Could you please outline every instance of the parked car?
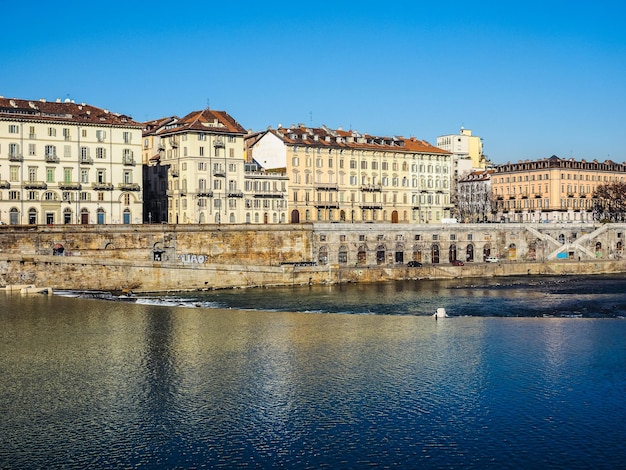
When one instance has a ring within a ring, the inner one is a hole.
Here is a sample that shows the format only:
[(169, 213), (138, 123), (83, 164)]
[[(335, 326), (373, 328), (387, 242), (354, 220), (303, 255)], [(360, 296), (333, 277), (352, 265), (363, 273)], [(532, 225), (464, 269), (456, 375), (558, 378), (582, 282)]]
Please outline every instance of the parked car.
[(462, 261), (458, 260), (455, 260), (451, 261), (451, 263), (453, 266), (464, 266), (464, 263)]
[(407, 263), (407, 267), (422, 267), (422, 263), (415, 261), (410, 261)]
[(485, 259), (485, 262), (490, 263), (496, 263), (500, 261), (500, 259), (496, 257), (490, 256)]

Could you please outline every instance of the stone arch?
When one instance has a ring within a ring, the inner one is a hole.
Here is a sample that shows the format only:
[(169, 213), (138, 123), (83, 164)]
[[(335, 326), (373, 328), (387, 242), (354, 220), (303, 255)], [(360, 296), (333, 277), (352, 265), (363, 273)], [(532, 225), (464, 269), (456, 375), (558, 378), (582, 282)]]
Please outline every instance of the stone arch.
[(395, 254), (395, 263), (399, 264), (403, 264), (404, 262), (404, 246), (401, 242), (396, 245)]
[(300, 221), (300, 214), (298, 210), (295, 209), (291, 211), (291, 223), (299, 223)]
[(342, 244), (339, 248), (338, 255), (338, 263), (341, 264), (347, 264), (348, 260), (348, 250), (347, 246), (343, 245)]
[(376, 261), (377, 265), (380, 265), (385, 263), (386, 251), (386, 247), (382, 244), (377, 246), (376, 251)]
[(320, 265), (324, 265), (328, 264), (328, 250), (327, 246), (321, 246), (318, 253), (318, 262)]
[(457, 249), (456, 244), (451, 244), (449, 248), (449, 262), (451, 262), (457, 260)]
[(367, 263), (367, 247), (366, 245), (362, 245), (358, 247), (357, 256), (357, 264), (362, 265), (368, 264)]
[(517, 249), (515, 244), (513, 243), (509, 245), (508, 252), (508, 258), (512, 260), (515, 260), (517, 256)]
[(466, 248), (466, 261), (469, 262), (473, 262), (474, 260), (474, 247), (472, 244), (468, 244)]
[(433, 244), (431, 247), (431, 259), (433, 264), (438, 264), (440, 261), (440, 248), (438, 244)]

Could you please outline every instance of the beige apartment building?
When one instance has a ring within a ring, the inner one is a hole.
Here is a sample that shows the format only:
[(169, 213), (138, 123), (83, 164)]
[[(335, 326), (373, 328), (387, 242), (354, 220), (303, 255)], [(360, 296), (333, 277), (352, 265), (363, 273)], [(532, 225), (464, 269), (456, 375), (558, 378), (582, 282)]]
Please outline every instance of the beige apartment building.
[(146, 204), (144, 221), (149, 222), (164, 222), (180, 224), (247, 223), (284, 223), (286, 216), (286, 206), (287, 178), (283, 172), (263, 172), (247, 162), (245, 157), (244, 140), (247, 132), (237, 121), (224, 111), (205, 109), (192, 112), (181, 118), (174, 117), (164, 118), (146, 123), (143, 138), (143, 159), (145, 166)]
[(368, 222), (421, 223), (438, 222), (450, 215), (450, 188), (451, 154), (422, 140), (399, 137), (378, 137), (340, 129), (311, 128), (301, 125), (269, 130), (247, 138), (248, 158), (267, 170), (284, 171), (289, 180), (288, 198), (289, 212), (288, 221), (292, 223), (307, 222)]
[(596, 188), (600, 185), (616, 182), (623, 182), (626, 175), (626, 165), (613, 162), (609, 160), (603, 162), (568, 159), (562, 159), (556, 156), (545, 159), (533, 161), (529, 160), (495, 166), (491, 180), (491, 184), (497, 212), (497, 219), (514, 222), (573, 222), (577, 221), (588, 222), (593, 220), (592, 214), (593, 204), (592, 196)]
[(11, 99), (0, 97), (0, 222), (12, 224), (126, 224), (142, 222), (142, 172), (139, 157), (141, 150), (141, 125), (127, 116), (68, 99), (61, 101)]

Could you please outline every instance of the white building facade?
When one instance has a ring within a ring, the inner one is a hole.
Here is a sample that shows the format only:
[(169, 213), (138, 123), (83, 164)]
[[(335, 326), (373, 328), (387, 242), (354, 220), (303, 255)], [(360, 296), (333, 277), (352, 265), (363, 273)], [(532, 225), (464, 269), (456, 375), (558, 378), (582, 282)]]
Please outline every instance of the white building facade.
[(142, 201), (141, 136), (142, 125), (123, 115), (82, 103), (78, 104), (70, 100), (57, 101), (11, 99), (0, 97), (0, 222), (12, 224), (121, 224), (142, 223), (143, 215)]

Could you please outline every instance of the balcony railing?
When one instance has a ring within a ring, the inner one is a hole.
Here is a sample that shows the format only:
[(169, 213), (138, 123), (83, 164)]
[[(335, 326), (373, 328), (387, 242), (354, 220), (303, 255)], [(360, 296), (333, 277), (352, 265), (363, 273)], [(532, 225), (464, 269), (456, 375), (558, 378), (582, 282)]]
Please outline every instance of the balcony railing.
[(92, 187), (94, 190), (103, 191), (110, 191), (114, 189), (114, 185), (111, 183), (92, 183)]
[(64, 190), (80, 190), (81, 188), (81, 183), (79, 182), (60, 182), (59, 185), (59, 189)]
[(243, 198), (243, 192), (239, 191), (230, 191), (227, 193), (227, 197), (232, 198)]
[(93, 164), (94, 162), (93, 158), (85, 156), (80, 158), (80, 163), (83, 164)]
[(117, 188), (123, 191), (140, 191), (141, 189), (140, 185), (137, 183), (120, 183)]
[(10, 189), (10, 183), (8, 181), (4, 180), (0, 180), (0, 189)]
[(367, 185), (362, 185), (361, 190), (365, 192), (378, 192), (382, 191), (382, 186), (380, 185), (369, 184)]
[(135, 165), (135, 161), (133, 156), (131, 155), (126, 155), (124, 156), (123, 157), (123, 163), (124, 165), (133, 166)]
[(47, 189), (47, 185), (45, 182), (39, 181), (28, 181), (24, 183), (24, 188), (27, 189)]
[(23, 156), (22, 154), (14, 153), (10, 153), (8, 157), (9, 161), (15, 162), (19, 162), (23, 161)]
[(58, 163), (60, 162), (60, 158), (56, 155), (45, 155), (45, 159), (46, 163)]

